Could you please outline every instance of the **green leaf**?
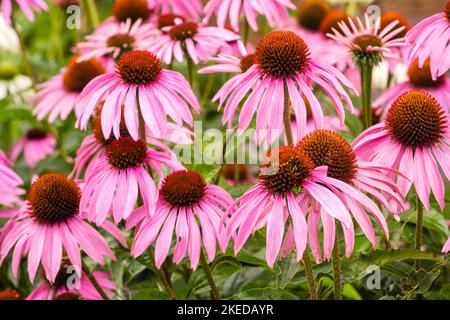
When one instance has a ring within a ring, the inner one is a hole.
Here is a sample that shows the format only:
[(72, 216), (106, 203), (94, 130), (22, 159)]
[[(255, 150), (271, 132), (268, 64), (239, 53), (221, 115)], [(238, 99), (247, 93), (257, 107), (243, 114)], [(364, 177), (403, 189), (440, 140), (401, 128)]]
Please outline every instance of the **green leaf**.
[(150, 289), (145, 289), (136, 291), (132, 293), (132, 300), (167, 300), (168, 298), (167, 294), (155, 288), (148, 288)]
[(253, 289), (241, 292), (228, 298), (230, 300), (297, 300), (299, 297), (284, 289), (268, 288), (256, 288), (258, 289)]
[(411, 259), (418, 260), (426, 260), (435, 261), (441, 263), (443, 262), (443, 260), (434, 256), (433, 253), (427, 252), (423, 252), (418, 250), (412, 249), (402, 249), (394, 250), (378, 250), (374, 251), (367, 255), (368, 261), (374, 264), (382, 266), (391, 262), (407, 260)]
[(213, 272), (216, 268), (217, 267), (222, 264), (229, 264), (234, 265), (241, 266), (240, 262), (239, 261), (236, 257), (227, 255), (217, 257), (211, 265), (210, 267)]

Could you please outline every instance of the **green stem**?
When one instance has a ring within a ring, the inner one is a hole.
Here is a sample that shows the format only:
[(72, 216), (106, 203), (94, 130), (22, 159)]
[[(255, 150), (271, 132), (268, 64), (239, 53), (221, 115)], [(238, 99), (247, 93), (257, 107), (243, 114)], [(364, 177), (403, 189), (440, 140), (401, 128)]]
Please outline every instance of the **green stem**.
[(90, 269), (82, 259), (82, 267), (83, 271), (87, 276), (90, 281), (102, 298), (104, 300), (109, 300), (109, 298), (108, 296), (103, 289), (99, 284), (93, 275), (92, 271)]
[(221, 300), (221, 295), (219, 290), (215, 282), (208, 263), (202, 249), (202, 251), (200, 255), (200, 263), (202, 264), (204, 271), (206, 277), (211, 289), (211, 292), (213, 300)]
[(95, 2), (95, 0), (85, 0), (86, 7), (88, 12), (92, 26), (95, 28), (99, 25), (100, 21), (97, 9)]
[(200, 101), (201, 101), (201, 106), (203, 110), (204, 106), (205, 108), (208, 100), (209, 100), (209, 96), (211, 92), (216, 76), (216, 74), (211, 74), (210, 76), (209, 74), (208, 80), (204, 89), (202, 97)]
[(152, 263), (155, 267), (156, 272), (158, 277), (163, 285), (170, 300), (176, 300), (176, 296), (174, 291), (165, 273), (162, 268), (158, 269), (155, 264), (153, 248), (149, 245), (148, 252), (149, 256)]
[(312, 264), (310, 258), (310, 251), (309, 247), (307, 247), (304, 253), (302, 260), (305, 272), (305, 273), (308, 283), (310, 294), (310, 299), (313, 300), (318, 300), (318, 296), (316, 288), (314, 272), (313, 271)]
[[(423, 227), (423, 214), (424, 209), (422, 204), (418, 196), (419, 195), (416, 196), (417, 210), (416, 228), (415, 235), (415, 247), (417, 250), (421, 250), (422, 243)], [(416, 260), (415, 262), (416, 270), (419, 270), (421, 265), (420, 260)]]
[(342, 272), (340, 253), (339, 244), (339, 234), (336, 229), (336, 232), (335, 241), (332, 253), (332, 263), (333, 267), (334, 283), (334, 300), (342, 300), (343, 285)]
[(293, 146), (294, 144), (291, 123), (290, 100), (287, 85), (286, 80), (283, 81), (284, 91), (284, 104), (283, 117), (285, 133), (287, 142), (289, 146)]
[(360, 65), (361, 84), (362, 106), (363, 117), (363, 121), (364, 129), (366, 129), (372, 126), (372, 108), (371, 103), (372, 103), (371, 99), (372, 91), (372, 76), (373, 66), (370, 64), (366, 64), (361, 66)]
[(249, 39), (250, 27), (248, 22), (245, 18), (244, 20), (244, 32), (243, 37), (244, 45), (246, 46), (248, 42)]
[(194, 73), (194, 69), (193, 62), (191, 58), (187, 52), (186, 50), (186, 57), (188, 73), (188, 80), (191, 87), (193, 90)]

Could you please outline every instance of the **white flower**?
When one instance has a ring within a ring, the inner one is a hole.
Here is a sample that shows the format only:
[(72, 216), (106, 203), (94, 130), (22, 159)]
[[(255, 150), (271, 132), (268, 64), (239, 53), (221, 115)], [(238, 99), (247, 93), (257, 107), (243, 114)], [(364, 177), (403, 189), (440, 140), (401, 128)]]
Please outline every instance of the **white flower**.
[(14, 29), (10, 26), (6, 24), (2, 16), (0, 14), (0, 51), (18, 52), (20, 47), (19, 44), (19, 40), (17, 34)]

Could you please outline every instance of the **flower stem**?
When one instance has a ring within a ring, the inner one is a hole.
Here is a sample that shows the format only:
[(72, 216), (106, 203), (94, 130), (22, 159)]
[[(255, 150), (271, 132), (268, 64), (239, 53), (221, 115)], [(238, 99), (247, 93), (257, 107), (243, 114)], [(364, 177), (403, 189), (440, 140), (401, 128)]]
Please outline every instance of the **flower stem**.
[(287, 142), (289, 146), (293, 146), (294, 144), (291, 123), (290, 100), (288, 90), (286, 80), (283, 80), (284, 92), (284, 104), (283, 117), (285, 133)]
[(139, 101), (139, 94), (138, 90), (139, 90), (137, 87), (136, 92), (136, 99), (138, 115), (138, 123), (139, 139), (145, 142), (147, 141), (146, 132), (145, 122), (143, 116), (141, 109), (141, 107)]
[(244, 45), (246, 46), (248, 42), (249, 38), (250, 27), (248, 22), (247, 19), (244, 19), (244, 32), (243, 37)]
[(221, 295), (219, 290), (215, 282), (208, 263), (202, 249), (202, 251), (200, 255), (200, 263), (202, 264), (207, 281), (208, 281), (211, 288), (211, 292), (213, 300), (221, 300)]
[(93, 27), (95, 28), (98, 26), (100, 22), (98, 13), (97, 8), (95, 2), (95, 0), (85, 0), (86, 6), (88, 13), (91, 22)]
[(373, 66), (370, 64), (365, 64), (360, 66), (361, 84), (362, 104), (363, 120), (364, 130), (372, 126), (372, 108), (371, 104), (372, 84), (372, 76)]
[(158, 277), (163, 285), (170, 300), (176, 300), (176, 296), (174, 291), (165, 273), (162, 268), (160, 269), (157, 268), (155, 263), (154, 256), (153, 248), (149, 245), (148, 252), (149, 256), (152, 263), (155, 268)]
[[(417, 250), (421, 250), (422, 242), (423, 222), (423, 206), (417, 194), (417, 202), (416, 200), (417, 206), (417, 213), (415, 237), (415, 247)], [(416, 270), (419, 270), (421, 265), (420, 260), (416, 260), (415, 262)]]
[(188, 73), (188, 80), (191, 87), (192, 88), (193, 88), (194, 74), (194, 69), (193, 62), (190, 56), (186, 53), (186, 57)]
[(109, 300), (109, 298), (108, 296), (103, 289), (99, 284), (93, 274), (90, 269), (82, 259), (82, 267), (83, 271), (87, 276), (89, 280), (95, 288), (98, 293), (99, 293), (103, 300)]
[(310, 258), (310, 251), (309, 247), (307, 247), (304, 253), (302, 260), (304, 267), (305, 273), (308, 283), (310, 294), (310, 299), (313, 300), (318, 300), (318, 297), (316, 287), (314, 274)]
[(332, 263), (333, 267), (334, 283), (334, 300), (342, 300), (343, 283), (341, 262), (339, 244), (339, 236), (338, 232), (336, 232), (335, 241), (332, 253)]

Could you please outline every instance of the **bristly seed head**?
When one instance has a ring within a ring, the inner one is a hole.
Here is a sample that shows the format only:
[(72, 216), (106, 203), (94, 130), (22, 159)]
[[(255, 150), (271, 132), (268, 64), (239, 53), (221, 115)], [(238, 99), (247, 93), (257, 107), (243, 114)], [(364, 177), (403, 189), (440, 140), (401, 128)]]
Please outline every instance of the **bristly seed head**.
[(297, 20), (299, 25), (307, 29), (314, 31), (318, 31), (321, 23), (327, 15), (331, 10), (331, 8), (325, 0), (302, 0), (297, 7), (296, 14)]
[(128, 19), (130, 19), (134, 22), (139, 19), (145, 20), (148, 19), (151, 13), (147, 0), (116, 0), (115, 4), (113, 5), (112, 12), (116, 19), (120, 21), (124, 22)]
[(299, 148), (290, 146), (284, 146), (271, 151), (267, 154), (267, 158), (261, 163), (260, 167), (259, 178), (268, 190), (275, 194), (284, 194), (290, 191), (295, 192), (300, 188), (303, 181), (308, 178), (311, 172), (314, 168), (314, 164), (305, 152)]
[(181, 22), (185, 22), (186, 20), (185, 18), (179, 15), (173, 14), (167, 14), (159, 16), (158, 21), (158, 29), (160, 30), (166, 27), (170, 27), (175, 25), (176, 24), (175, 20), (180, 20)]
[(179, 24), (172, 27), (169, 32), (169, 36), (170, 36), (172, 40), (178, 40), (183, 41), (187, 39), (193, 38), (194, 35), (197, 34), (198, 30), (198, 24), (194, 22), (186, 22)]
[(109, 164), (118, 169), (123, 169), (134, 168), (144, 164), (147, 157), (147, 145), (144, 141), (140, 140), (135, 141), (130, 137), (125, 137), (114, 141), (110, 144), (106, 150), (106, 156)]
[(128, 52), (122, 55), (116, 65), (116, 69), (123, 81), (127, 83), (134, 84), (147, 84), (152, 82), (156, 80), (158, 76), (162, 69), (161, 63), (159, 59), (153, 53), (146, 51), (138, 50), (136, 51)]
[(80, 93), (89, 82), (93, 79), (105, 73), (105, 69), (97, 60), (93, 59), (77, 62), (78, 56), (74, 56), (69, 62), (63, 75), (63, 82), (66, 89), (71, 92), (76, 92)]
[(278, 78), (281, 77), (294, 77), (297, 73), (301, 73), (307, 68), (309, 59), (309, 48), (302, 38), (292, 31), (275, 31), (270, 33), (260, 41), (256, 50), (255, 57), (255, 61), (264, 73), (272, 77)]
[(399, 22), (394, 28), (394, 30), (404, 26), (405, 28), (400, 33), (396, 35), (393, 39), (399, 39), (405, 37), (406, 33), (411, 29), (411, 25), (409, 21), (402, 15), (398, 12), (394, 11), (389, 11), (391, 12), (386, 12), (381, 16), (380, 23), (380, 29), (382, 30), (388, 26), (388, 25), (396, 20)]
[(17, 291), (12, 289), (8, 289), (4, 290), (0, 290), (0, 300), (21, 300), (22, 298), (20, 292)]
[(82, 296), (80, 294), (67, 292), (56, 296), (54, 300), (58, 301), (59, 300), (84, 300)]
[(241, 58), (240, 65), (240, 67), (243, 73), (247, 71), (248, 69), (254, 65), (255, 61), (255, 54), (249, 54)]
[(382, 39), (374, 35), (368, 34), (366, 35), (361, 35), (353, 39), (353, 43), (359, 47), (361, 51), (366, 52), (368, 52), (368, 48), (371, 47), (381, 47), (383, 44)]
[(28, 194), (28, 199), (30, 206), (32, 216), (39, 222), (43, 224), (53, 224), (65, 222), (68, 219), (78, 214), (79, 205), (81, 193), (79, 188), (74, 181), (59, 173), (48, 173), (40, 176), (32, 185)]
[(161, 195), (166, 202), (174, 207), (190, 207), (200, 202), (204, 197), (207, 184), (204, 178), (197, 172), (186, 170), (181, 170), (169, 174), (164, 181), (161, 190)]
[(447, 76), (445, 74), (439, 77), (435, 80), (432, 79), (431, 71), (430, 66), (430, 57), (425, 62), (421, 69), (419, 65), (418, 59), (414, 60), (411, 64), (408, 69), (408, 74), (409, 80), (413, 85), (417, 87), (428, 88), (439, 87), (443, 82)]
[(47, 137), (47, 132), (46, 132), (43, 130), (36, 128), (31, 128), (33, 129), (29, 129), (26, 133), (26, 136), (27, 140), (39, 140), (43, 139)]
[(387, 130), (391, 133), (393, 139), (406, 146), (414, 148), (419, 147), (425, 147), (430, 146), (438, 142), (446, 131), (447, 121), (444, 114), (444, 111), (434, 97), (422, 91), (415, 90), (403, 94), (396, 99), (387, 113), (385, 120)]
[(356, 156), (350, 144), (342, 137), (338, 134), (331, 131), (323, 130), (317, 130), (305, 137), (299, 142), (298, 147), (302, 149), (309, 157), (316, 166), (328, 166), (328, 175), (333, 178), (349, 183), (356, 177), (357, 171), (357, 167)]
[(375, 66), (379, 64), (382, 60), (382, 54), (378, 51), (368, 51), (369, 47), (382, 47), (383, 45), (381, 38), (371, 34), (361, 35), (353, 39), (352, 43), (359, 47), (351, 50), (351, 54), (353, 57), (355, 64), (359, 66), (360, 69), (364, 67), (371, 66)]
[(329, 33), (333, 33), (333, 28), (337, 31), (341, 33), (342, 33), (341, 27), (339, 26), (339, 22), (347, 22), (349, 17), (349, 16), (346, 12), (342, 11), (335, 10), (326, 15), (326, 16), (322, 21), (320, 24), (320, 28), (319, 28), (323, 35), (325, 35), (325, 36)]

